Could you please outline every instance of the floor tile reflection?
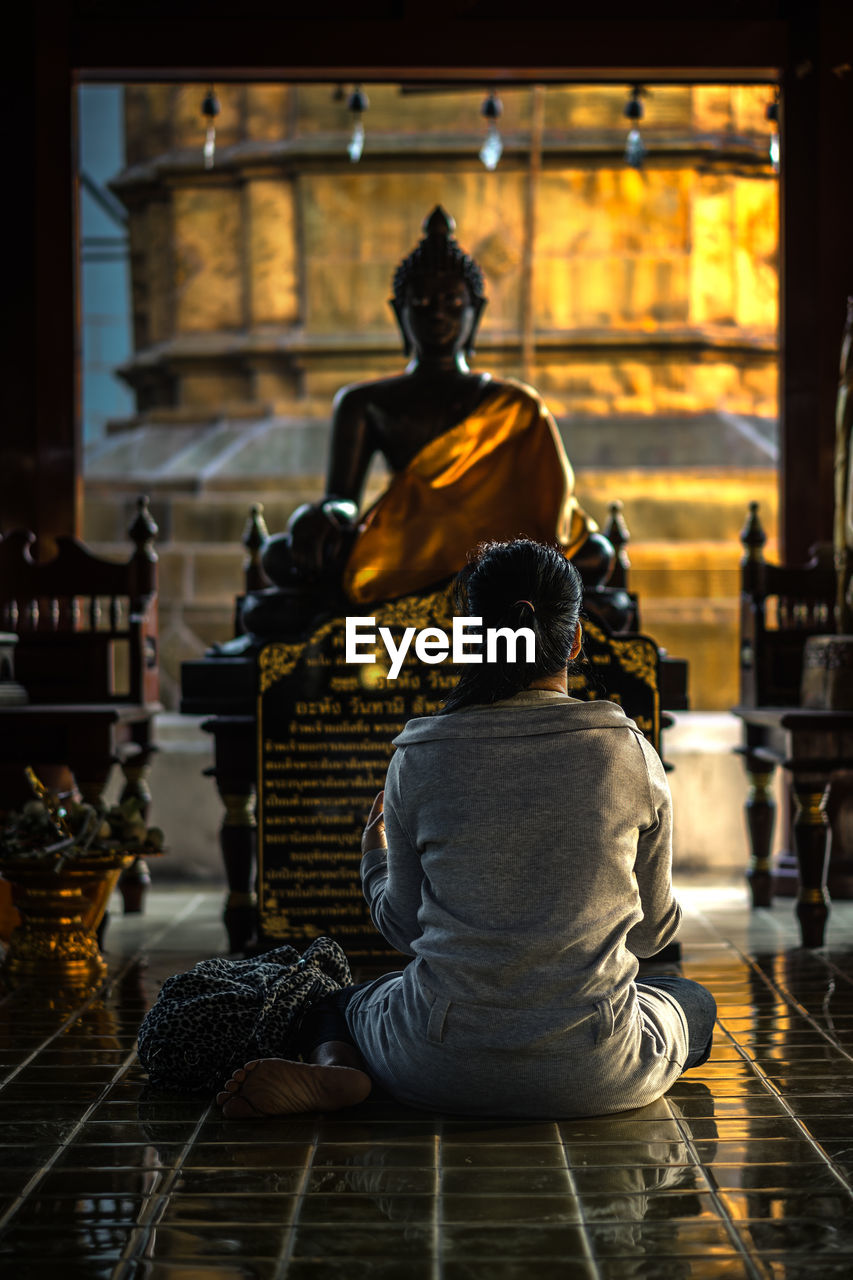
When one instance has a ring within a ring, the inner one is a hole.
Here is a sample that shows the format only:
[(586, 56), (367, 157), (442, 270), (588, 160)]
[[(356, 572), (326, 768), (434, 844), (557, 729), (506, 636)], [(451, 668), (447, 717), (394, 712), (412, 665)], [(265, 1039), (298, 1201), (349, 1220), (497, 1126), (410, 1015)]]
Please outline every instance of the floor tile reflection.
[[(205, 1097), (153, 1092), (134, 1057), (136, 1027), (165, 977), (209, 953), (220, 910), (219, 894), (179, 890), (153, 892), (145, 920), (114, 916), (109, 933), (109, 978), (102, 992), (84, 1003), (55, 994), (11, 990), (0, 997), (0, 1267), (21, 1280), (78, 1280), (337, 1280), (553, 1280), (723, 1280), (798, 1280), (853, 1275), (853, 946), (853, 903), (833, 903), (829, 948), (807, 954), (796, 948), (790, 902), (750, 917), (741, 892), (686, 887), (683, 938), (686, 973), (714, 989), (719, 1005), (719, 1026), (711, 1059), (649, 1107), (605, 1117), (520, 1121), (440, 1116), (377, 1099), (342, 1114), (228, 1123)], [(145, 952), (146, 933), (160, 940)]]

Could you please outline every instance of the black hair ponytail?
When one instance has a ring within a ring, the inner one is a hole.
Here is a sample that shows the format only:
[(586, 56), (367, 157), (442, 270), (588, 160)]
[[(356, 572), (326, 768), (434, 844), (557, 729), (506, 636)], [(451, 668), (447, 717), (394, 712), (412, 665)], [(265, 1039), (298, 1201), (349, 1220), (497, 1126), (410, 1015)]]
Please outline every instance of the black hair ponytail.
[(532, 630), (534, 638), (533, 662), (528, 661), (523, 637), (519, 637), (515, 661), (509, 661), (509, 647), (499, 636), (493, 661), (486, 661), (485, 633), (479, 651), (484, 661), (465, 666), (439, 715), (474, 705), (489, 704), (512, 696), (538, 679), (555, 674), (567, 666), (575, 637), (584, 592), (580, 576), (559, 548), (524, 539), (481, 544), (454, 583), (454, 599), (458, 613), (482, 619), (483, 634), (489, 629)]

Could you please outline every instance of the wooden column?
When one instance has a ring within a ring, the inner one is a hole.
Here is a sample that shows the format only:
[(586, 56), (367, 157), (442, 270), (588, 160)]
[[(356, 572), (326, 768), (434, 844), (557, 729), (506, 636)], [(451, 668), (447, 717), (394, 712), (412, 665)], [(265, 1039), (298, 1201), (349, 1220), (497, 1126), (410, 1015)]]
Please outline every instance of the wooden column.
[(850, 212), (853, 207), (853, 173), (849, 160), (853, 121), (853, 73), (842, 70), (853, 44), (853, 17), (849, 7), (834, 0), (796, 0), (789, 20), (787, 61), (782, 82), (781, 262), (780, 333), (782, 379), (780, 389), (781, 501), (781, 557), (792, 563), (805, 562), (812, 543), (832, 540), (834, 423), (841, 335), (846, 313), (846, 298), (853, 288), (853, 236), (850, 231)]
[(20, 41), (4, 75), (6, 133), (4, 163), (11, 187), (6, 204), (8, 272), (4, 290), (6, 321), (2, 349), (5, 369), (0, 402), (0, 533), (22, 527), (37, 530), (42, 556), (49, 556), (55, 534), (79, 534), (81, 481), (76, 364), (76, 321), (74, 296), (75, 216), (72, 79), (69, 58), (69, 6), (58, 0), (41, 0), (18, 16), (29, 36)]

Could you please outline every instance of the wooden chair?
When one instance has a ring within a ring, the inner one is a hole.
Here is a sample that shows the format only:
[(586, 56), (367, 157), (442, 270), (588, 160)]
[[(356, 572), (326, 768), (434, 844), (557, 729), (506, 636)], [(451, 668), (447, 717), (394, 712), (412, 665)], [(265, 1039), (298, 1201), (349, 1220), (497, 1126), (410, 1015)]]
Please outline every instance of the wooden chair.
[[(794, 897), (800, 874), (794, 848), (794, 807), (789, 777), (784, 774), (782, 815), (782, 848), (771, 865), (772, 834), (775, 822), (774, 775), (784, 756), (777, 733), (749, 718), (749, 711), (763, 708), (768, 714), (777, 708), (800, 708), (805, 645), (808, 637), (835, 632), (836, 618), (837, 576), (831, 547), (814, 549), (811, 561), (798, 567), (765, 562), (763, 551), (767, 539), (758, 513), (759, 504), (753, 501), (740, 539), (745, 552), (741, 564), (740, 632), (740, 707), (735, 709), (744, 721), (744, 744), (739, 748), (750, 784), (745, 813), (751, 853), (749, 876), (755, 906), (769, 906), (774, 893)], [(850, 814), (853, 810), (853, 771), (840, 767), (834, 771), (824, 804), (832, 833), (829, 885), (833, 898), (853, 897), (853, 861), (849, 848)]]
[[(0, 705), (0, 809), (16, 809), (29, 795), (23, 769), (30, 764), (56, 790), (71, 785), (70, 774), (86, 801), (99, 804), (114, 762), (120, 761), (125, 780), (121, 798), (137, 797), (145, 812), (150, 801), (147, 778), (152, 747), (152, 719), (158, 710), (157, 557), (152, 544), (158, 530), (142, 497), (128, 535), (135, 549), (126, 563), (98, 558), (74, 537), (59, 537), (57, 556), (43, 563), (32, 558), (36, 534), (18, 530), (0, 538), (0, 631), (16, 633), (15, 678), (27, 691), (29, 703), (21, 706)], [(138, 859), (122, 880), (125, 910), (140, 910), (148, 878), (146, 866)]]
[(813, 558), (802, 567), (766, 563), (763, 553), (767, 538), (758, 514), (759, 504), (752, 501), (740, 538), (744, 551), (741, 567), (740, 630), (740, 703), (744, 706), (795, 706), (799, 704), (805, 642), (811, 636), (834, 631), (837, 582), (831, 547), (813, 549)]

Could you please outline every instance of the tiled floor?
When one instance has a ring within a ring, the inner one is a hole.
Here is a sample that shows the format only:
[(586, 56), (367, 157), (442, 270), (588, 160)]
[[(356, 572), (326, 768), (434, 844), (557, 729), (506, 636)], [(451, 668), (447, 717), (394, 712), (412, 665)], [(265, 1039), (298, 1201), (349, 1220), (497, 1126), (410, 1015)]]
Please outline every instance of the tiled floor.
[(165, 976), (223, 948), (219, 893), (177, 889), (154, 892), (144, 917), (113, 917), (107, 935), (111, 975), (106, 987), (82, 1006), (53, 1007), (31, 990), (10, 991), (0, 1002), (0, 1273), (21, 1280), (206, 1280), (336, 1280), (568, 1280), (618, 1277), (681, 1280), (744, 1276), (810, 1280), (853, 1276), (853, 903), (834, 904), (827, 949), (807, 953), (797, 948), (791, 902), (750, 915), (742, 887), (683, 884), (685, 973), (710, 985), (719, 1002), (720, 1026), (712, 1059), (650, 1107), (613, 1117), (533, 1123), (444, 1118), (378, 1100), (326, 1118), (225, 1122), (206, 1099), (151, 1094), (134, 1054), (135, 1029)]

